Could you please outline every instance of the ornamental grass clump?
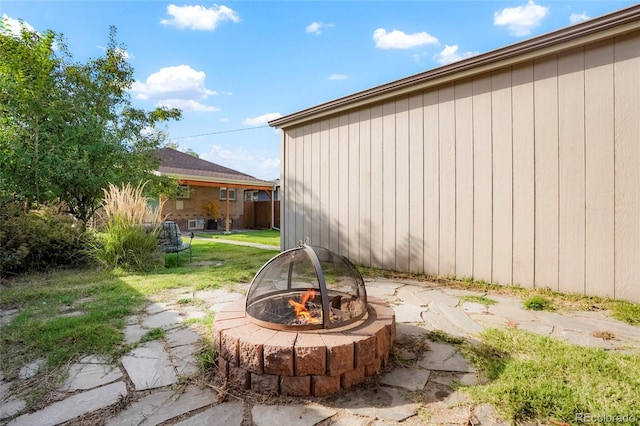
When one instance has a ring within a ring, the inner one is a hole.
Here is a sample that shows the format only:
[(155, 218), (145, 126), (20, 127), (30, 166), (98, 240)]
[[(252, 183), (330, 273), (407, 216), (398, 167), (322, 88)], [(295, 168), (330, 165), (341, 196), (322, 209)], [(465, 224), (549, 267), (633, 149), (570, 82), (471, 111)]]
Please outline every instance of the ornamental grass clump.
[(110, 184), (108, 189), (103, 190), (105, 194), (103, 207), (100, 214), (103, 221), (103, 229), (98, 232), (96, 243), (90, 248), (91, 256), (97, 263), (103, 267), (112, 269), (119, 268), (129, 271), (145, 272), (161, 267), (164, 263), (164, 253), (158, 248), (157, 237), (157, 229), (162, 220), (161, 216), (162, 203), (155, 209), (151, 206), (147, 197), (143, 195), (144, 183), (134, 187), (128, 183), (120, 187)]

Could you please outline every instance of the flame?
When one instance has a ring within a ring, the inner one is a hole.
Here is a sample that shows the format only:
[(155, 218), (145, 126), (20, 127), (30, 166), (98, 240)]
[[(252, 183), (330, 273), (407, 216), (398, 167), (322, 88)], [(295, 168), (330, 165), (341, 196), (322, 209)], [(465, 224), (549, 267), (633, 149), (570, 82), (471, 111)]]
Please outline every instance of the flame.
[(306, 303), (314, 298), (316, 293), (313, 289), (307, 289), (306, 293), (302, 294), (300, 297), (301, 302), (297, 302), (291, 299), (288, 300), (289, 304), (294, 307), (296, 314), (297, 318), (307, 323), (314, 324), (319, 323), (320, 320), (311, 316), (306, 307)]

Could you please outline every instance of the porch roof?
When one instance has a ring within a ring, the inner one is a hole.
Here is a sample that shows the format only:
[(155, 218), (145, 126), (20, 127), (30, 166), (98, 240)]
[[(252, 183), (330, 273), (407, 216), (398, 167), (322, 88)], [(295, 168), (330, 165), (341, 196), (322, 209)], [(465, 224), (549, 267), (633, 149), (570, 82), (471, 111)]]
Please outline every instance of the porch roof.
[(163, 148), (157, 151), (162, 163), (157, 171), (162, 175), (176, 176), (181, 183), (202, 186), (210, 186), (248, 189), (263, 190), (273, 190), (275, 183), (273, 182), (261, 180), (247, 174), (222, 166), (170, 148)]

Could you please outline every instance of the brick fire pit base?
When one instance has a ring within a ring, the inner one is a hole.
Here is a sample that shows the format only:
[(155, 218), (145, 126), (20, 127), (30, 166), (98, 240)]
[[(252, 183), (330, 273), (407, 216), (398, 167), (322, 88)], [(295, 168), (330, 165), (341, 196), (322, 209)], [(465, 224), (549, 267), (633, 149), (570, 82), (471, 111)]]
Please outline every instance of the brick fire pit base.
[(213, 330), (214, 345), (218, 354), (219, 374), (232, 385), (264, 394), (279, 394), (293, 396), (326, 396), (360, 383), (367, 377), (378, 374), (382, 368), (388, 364), (390, 349), (395, 337), (395, 314), (386, 302), (369, 296), (367, 317), (346, 327), (328, 330), (296, 331), (278, 331), (256, 325), (245, 315), (245, 300), (240, 300), (225, 307), (216, 314)]

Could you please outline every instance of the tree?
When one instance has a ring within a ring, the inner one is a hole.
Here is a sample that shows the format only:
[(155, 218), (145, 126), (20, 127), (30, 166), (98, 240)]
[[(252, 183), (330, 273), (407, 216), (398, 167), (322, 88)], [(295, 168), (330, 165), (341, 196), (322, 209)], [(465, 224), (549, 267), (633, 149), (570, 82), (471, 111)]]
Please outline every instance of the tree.
[[(128, 91), (133, 82), (133, 69), (127, 61), (124, 46), (116, 42), (116, 27), (110, 27), (109, 40), (103, 56), (80, 63), (74, 62), (62, 38), (49, 31), (40, 35), (23, 27), (19, 38), (0, 26), (0, 162), (0, 195), (11, 195), (35, 204), (62, 201), (73, 215), (86, 224), (101, 204), (104, 188), (111, 184), (150, 182), (146, 187), (157, 192), (173, 186), (168, 180), (153, 174), (160, 162), (154, 153), (164, 142), (165, 134), (157, 129), (158, 125), (169, 120), (181, 118), (181, 110), (162, 108), (146, 111), (132, 107)], [(54, 50), (54, 41), (59, 48)]]

